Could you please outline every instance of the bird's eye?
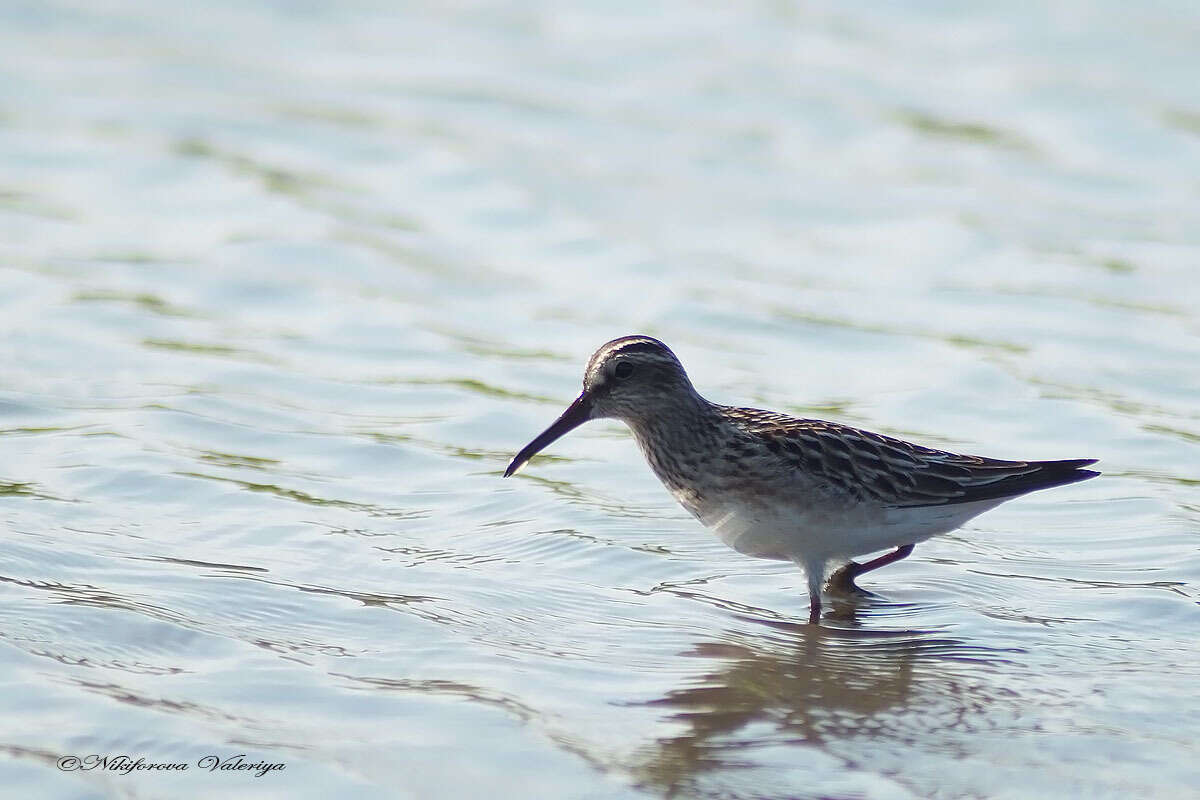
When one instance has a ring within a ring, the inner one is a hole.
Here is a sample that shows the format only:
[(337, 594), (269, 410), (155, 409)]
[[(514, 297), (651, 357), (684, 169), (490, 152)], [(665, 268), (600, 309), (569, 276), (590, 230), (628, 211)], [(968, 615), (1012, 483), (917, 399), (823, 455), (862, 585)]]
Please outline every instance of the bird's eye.
[(627, 379), (634, 371), (634, 365), (626, 361), (618, 363), (614, 369), (614, 376), (618, 379)]

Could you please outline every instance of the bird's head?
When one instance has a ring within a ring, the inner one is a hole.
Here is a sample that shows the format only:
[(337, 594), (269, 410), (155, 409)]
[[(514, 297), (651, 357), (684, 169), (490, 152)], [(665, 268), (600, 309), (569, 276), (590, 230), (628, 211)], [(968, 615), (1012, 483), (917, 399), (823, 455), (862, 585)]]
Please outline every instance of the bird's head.
[(659, 340), (646, 336), (636, 335), (615, 339), (601, 346), (591, 357), (584, 374), (583, 391), (558, 419), (517, 454), (505, 472), (505, 477), (514, 474), (534, 455), (557, 439), (590, 419), (614, 418), (635, 424), (653, 415), (664, 413), (681, 397), (694, 395), (694, 389), (681, 363), (671, 350)]

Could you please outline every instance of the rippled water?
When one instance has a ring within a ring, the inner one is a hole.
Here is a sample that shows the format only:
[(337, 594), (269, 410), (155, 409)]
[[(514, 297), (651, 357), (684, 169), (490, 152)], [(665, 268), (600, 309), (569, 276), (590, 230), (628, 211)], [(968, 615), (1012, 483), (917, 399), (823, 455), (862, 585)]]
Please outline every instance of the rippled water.
[[(1193, 3), (903, 4), (373, 3), (221, 2), (196, 5), (112, 2), (8, 2), (0, 13), (0, 374), (0, 782), (16, 797), (478, 797), (1187, 797), (1200, 783), (1200, 128), (1200, 12)], [(508, 458), (576, 395), (585, 357), (602, 341), (636, 331), (670, 342), (710, 399), (831, 418), (936, 445), (1007, 458), (1101, 457), (1102, 478), (1009, 503), (864, 581), (880, 598), (832, 608), (820, 628), (808, 627), (804, 581), (794, 568), (729, 552), (681, 511), (651, 476), (622, 426), (595, 422), (558, 443), (515, 480), (499, 479)], [(187, 773), (57, 769), (59, 758), (93, 754), (192, 764)], [(200, 770), (200, 758), (284, 763), (267, 775)]]

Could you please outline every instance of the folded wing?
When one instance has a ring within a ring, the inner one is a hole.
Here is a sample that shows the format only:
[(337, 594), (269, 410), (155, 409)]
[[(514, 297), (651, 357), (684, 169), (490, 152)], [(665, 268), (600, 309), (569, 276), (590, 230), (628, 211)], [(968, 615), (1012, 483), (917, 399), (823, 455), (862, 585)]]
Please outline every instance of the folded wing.
[(764, 437), (773, 451), (794, 463), (810, 475), (821, 478), (853, 497), (895, 507), (915, 507), (956, 504), (1020, 496), (1025, 493), (1090, 479), (1100, 473), (1083, 468), (1096, 462), (1095, 458), (1046, 461), (1012, 461), (945, 452), (832, 422), (792, 418), (786, 415), (752, 409), (737, 409), (740, 424)]

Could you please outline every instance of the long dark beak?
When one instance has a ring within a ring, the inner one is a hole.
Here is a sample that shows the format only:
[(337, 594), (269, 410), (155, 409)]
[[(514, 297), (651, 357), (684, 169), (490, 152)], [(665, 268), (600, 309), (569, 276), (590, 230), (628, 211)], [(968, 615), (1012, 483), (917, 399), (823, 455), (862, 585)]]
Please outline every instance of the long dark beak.
[(537, 453), (557, 439), (590, 419), (592, 408), (591, 398), (583, 392), (562, 414), (559, 418), (518, 453), (504, 472), (504, 477), (508, 477), (516, 473)]

